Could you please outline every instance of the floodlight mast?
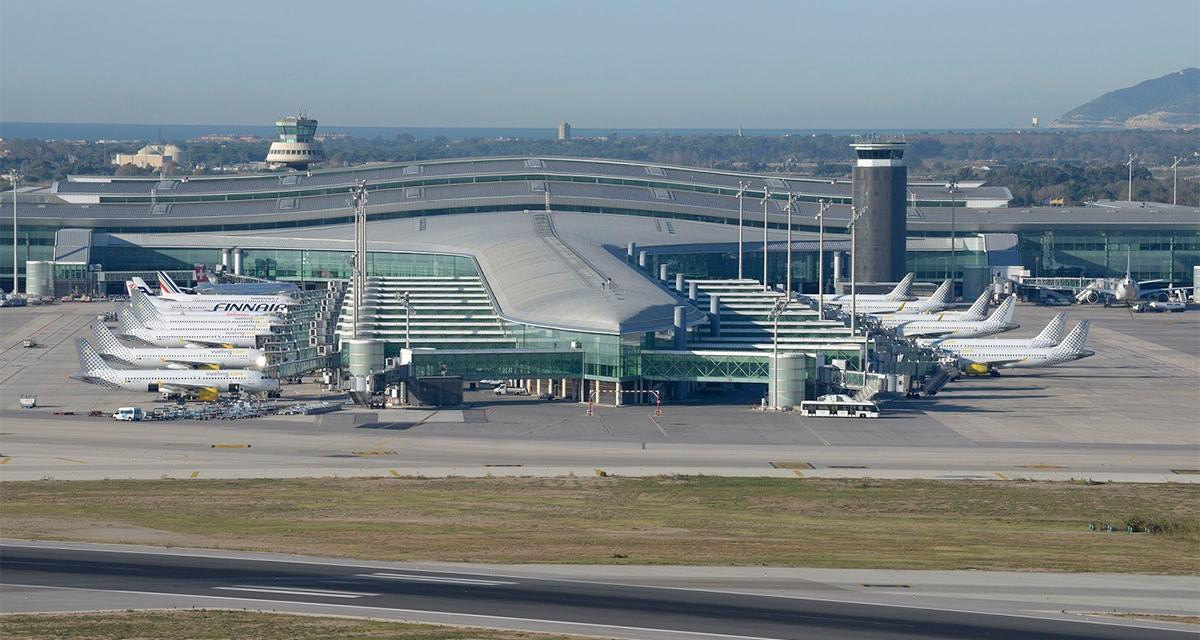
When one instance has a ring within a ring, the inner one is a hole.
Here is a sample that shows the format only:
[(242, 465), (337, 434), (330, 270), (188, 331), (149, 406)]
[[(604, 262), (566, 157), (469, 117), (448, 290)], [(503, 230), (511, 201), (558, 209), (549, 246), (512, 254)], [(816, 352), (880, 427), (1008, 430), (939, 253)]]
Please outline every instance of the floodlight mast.
[(818, 309), (821, 319), (825, 320), (824, 311), (824, 260), (823, 256), (824, 252), (824, 217), (825, 213), (831, 206), (829, 201), (823, 199), (819, 201), (819, 209), (816, 217), (819, 223), (819, 249), (818, 272)]
[(951, 301), (956, 301), (955, 291), (956, 267), (956, 228), (955, 224), (956, 202), (956, 194), (959, 193), (958, 183), (956, 178), (951, 178), (947, 186), (951, 201), (950, 221), (951, 239), (951, 252), (949, 272), (949, 278), (951, 281)]
[(1130, 153), (1127, 163), (1128, 169), (1128, 188), (1127, 201), (1131, 203), (1133, 194), (1132, 189), (1132, 169), (1136, 158), (1136, 154)]
[(744, 236), (743, 232), (744, 216), (744, 195), (748, 184), (739, 180), (737, 193), (738, 205), (738, 280), (744, 279), (744, 272), (743, 268), (744, 258)]
[(22, 177), (13, 169), (6, 174), (12, 188), (13, 210), (13, 274), (12, 293), (14, 296), (19, 292), (18, 279), (18, 229), (17, 206), (17, 186)]
[(1179, 156), (1175, 156), (1173, 159), (1173, 163), (1171, 166), (1173, 173), (1172, 204), (1177, 206), (1177, 195), (1178, 173), (1178, 167), (1183, 158)]
[(857, 221), (868, 209), (864, 206), (861, 210), (854, 206), (851, 206), (851, 218), (849, 226), (851, 233), (851, 264), (850, 268), (851, 278), (851, 332), (852, 336), (857, 336), (857, 314), (856, 273), (856, 235)]
[(360, 334), (359, 328), (362, 315), (362, 308), (365, 290), (367, 251), (366, 246), (366, 209), (368, 194), (365, 180), (357, 180), (347, 203), (354, 209), (355, 229), (355, 244), (353, 262), (353, 280), (354, 294), (352, 335), (356, 340)]
[(789, 298), (792, 294), (792, 216), (794, 209), (795, 197), (794, 193), (789, 192), (787, 204), (787, 221), (786, 240), (787, 244), (786, 251), (786, 276), (785, 291)]
[(769, 188), (764, 188), (763, 205), (763, 286), (764, 292), (769, 291), (768, 264), (768, 207), (771, 194)]
[(769, 319), (773, 324), (772, 376), (773, 378), (771, 405), (773, 409), (779, 410), (778, 397), (778, 322), (780, 315), (788, 308), (789, 297), (776, 299), (769, 314)]

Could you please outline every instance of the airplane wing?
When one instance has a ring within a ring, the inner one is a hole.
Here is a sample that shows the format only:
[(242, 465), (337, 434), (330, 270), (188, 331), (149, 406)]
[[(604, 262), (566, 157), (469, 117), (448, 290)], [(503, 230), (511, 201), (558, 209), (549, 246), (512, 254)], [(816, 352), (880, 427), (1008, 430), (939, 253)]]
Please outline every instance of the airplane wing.
[(162, 362), (169, 365), (177, 365), (178, 367), (192, 369), (192, 368), (201, 369), (220, 369), (220, 366), (212, 363), (199, 363), (195, 361), (190, 361), (167, 359), (162, 359)]
[(200, 347), (209, 348), (230, 349), (235, 348), (235, 345), (225, 342), (200, 340), (192, 338), (185, 340), (189, 343)]

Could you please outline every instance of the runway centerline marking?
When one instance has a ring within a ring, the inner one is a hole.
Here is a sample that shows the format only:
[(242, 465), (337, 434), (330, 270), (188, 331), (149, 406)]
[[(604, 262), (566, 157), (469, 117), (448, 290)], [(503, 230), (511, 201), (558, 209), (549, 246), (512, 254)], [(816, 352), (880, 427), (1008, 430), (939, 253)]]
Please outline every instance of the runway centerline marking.
[(377, 593), (356, 592), (312, 589), (293, 587), (281, 587), (246, 585), (229, 586), (212, 587), (216, 590), (237, 591), (271, 593), (290, 595), (298, 595), (343, 598), (356, 598), (381, 595)]
[(412, 574), (385, 573), (373, 573), (369, 574), (355, 574), (356, 577), (423, 582), (458, 584), (473, 586), (498, 586), (520, 584), (516, 582), (508, 581), (445, 577)]

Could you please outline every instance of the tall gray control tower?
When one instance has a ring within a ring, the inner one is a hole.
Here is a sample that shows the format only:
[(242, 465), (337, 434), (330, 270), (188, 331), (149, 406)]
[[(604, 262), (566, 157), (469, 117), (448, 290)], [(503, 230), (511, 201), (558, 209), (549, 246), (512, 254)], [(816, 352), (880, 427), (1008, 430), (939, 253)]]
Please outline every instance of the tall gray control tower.
[(858, 157), (853, 172), (853, 203), (863, 214), (857, 226), (856, 279), (861, 282), (896, 282), (905, 274), (907, 169), (902, 158), (907, 142), (899, 137), (856, 136), (852, 145)]

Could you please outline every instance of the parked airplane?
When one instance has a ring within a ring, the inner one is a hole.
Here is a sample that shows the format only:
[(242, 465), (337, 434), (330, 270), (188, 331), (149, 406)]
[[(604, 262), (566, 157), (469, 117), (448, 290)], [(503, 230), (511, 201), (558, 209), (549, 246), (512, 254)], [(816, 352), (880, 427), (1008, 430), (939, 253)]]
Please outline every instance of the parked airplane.
[(255, 348), (257, 343), (256, 336), (271, 334), (269, 325), (258, 328), (250, 326), (242, 327), (217, 327), (205, 325), (194, 326), (172, 325), (157, 325), (147, 326), (135, 317), (130, 309), (124, 307), (117, 313), (122, 336), (134, 338), (148, 344), (163, 347), (172, 347)]
[(945, 280), (930, 297), (907, 301), (865, 300), (860, 298), (855, 304), (847, 297), (835, 303), (840, 306), (843, 311), (849, 311), (853, 305), (859, 314), (884, 314), (902, 312), (926, 314), (944, 310), (952, 306), (950, 298), (951, 290), (951, 280)]
[(158, 275), (160, 288), (158, 298), (186, 305), (197, 310), (226, 311), (258, 311), (256, 305), (271, 305), (264, 310), (272, 312), (285, 311), (288, 305), (296, 304), (297, 300), (292, 296), (279, 294), (251, 295), (197, 294), (184, 292), (165, 272), (159, 270)]
[(210, 280), (208, 272), (204, 265), (194, 265), (194, 276), (196, 283), (190, 292), (202, 295), (220, 294), (225, 295), (292, 295), (300, 290), (295, 284), (275, 281), (262, 281), (227, 283), (215, 283)]
[(914, 321), (937, 320), (968, 321), (981, 321), (987, 318), (987, 311), (991, 298), (991, 289), (986, 289), (966, 311), (942, 311), (930, 313), (898, 313), (880, 314), (877, 318), (884, 327), (893, 327), (906, 322)]
[[(918, 298), (912, 294), (912, 285), (916, 274), (909, 271), (889, 293), (883, 294), (857, 294), (857, 300), (860, 305), (866, 300), (899, 302), (916, 300)], [(848, 304), (851, 298), (850, 294), (840, 294), (836, 295), (827, 295), (825, 299), (827, 303), (836, 304)]]
[(1113, 280), (1100, 280), (1085, 287), (1072, 287), (1076, 301), (1082, 303), (1097, 303), (1103, 301), (1107, 305), (1113, 303), (1124, 305), (1132, 305), (1139, 302), (1161, 301), (1165, 302), (1178, 292), (1186, 296), (1186, 292), (1194, 287), (1178, 286), (1143, 290), (1144, 285), (1166, 282), (1162, 279), (1139, 281), (1132, 280), (1131, 272), (1131, 249), (1127, 249), (1127, 262), (1125, 275), (1110, 286), (1107, 285)]
[(972, 341), (969, 346), (946, 348), (957, 356), (960, 371), (969, 374), (984, 374), (999, 375), (999, 369), (1016, 368), (1046, 367), (1081, 359), (1094, 355), (1094, 351), (1084, 349), (1089, 325), (1089, 320), (1083, 320), (1056, 346), (1032, 346), (1022, 347), (999, 344), (993, 345), (985, 344), (992, 341)]
[(267, 363), (266, 355), (262, 350), (245, 348), (153, 348), (131, 347), (120, 342), (100, 317), (93, 321), (92, 327), (96, 340), (95, 350), (105, 359), (136, 368), (149, 369), (157, 368), (176, 369), (208, 368), (217, 369), (229, 369), (264, 368)]
[(946, 337), (965, 338), (980, 337), (1015, 329), (1020, 325), (1012, 324), (1015, 298), (1010, 296), (987, 318), (981, 321), (933, 320), (918, 320), (901, 323), (895, 327), (895, 334), (906, 337)]
[(278, 312), (273, 313), (265, 309), (271, 305), (254, 305), (264, 308), (258, 311), (237, 311), (229, 309), (213, 310), (202, 310), (190, 309), (169, 301), (159, 301), (136, 290), (131, 293), (131, 297), (128, 307), (133, 311), (135, 316), (148, 325), (152, 323), (163, 324), (182, 323), (190, 325), (207, 324), (215, 326), (255, 326), (284, 324), (285, 320)]
[(84, 338), (77, 338), (76, 342), (81, 371), (71, 378), (113, 389), (122, 389), (130, 391), (157, 392), (165, 396), (196, 397), (201, 400), (215, 400), (221, 392), (273, 393), (280, 389), (279, 381), (255, 370), (188, 370), (184, 371), (171, 369), (143, 370), (121, 370), (110, 367)]
[(1060, 312), (1053, 317), (1039, 334), (1033, 338), (1017, 339), (999, 339), (995, 338), (971, 339), (923, 339), (918, 342), (925, 345), (950, 350), (959, 349), (979, 345), (995, 347), (1010, 347), (1015, 348), (1038, 347), (1051, 347), (1060, 343), (1064, 338), (1066, 312)]

